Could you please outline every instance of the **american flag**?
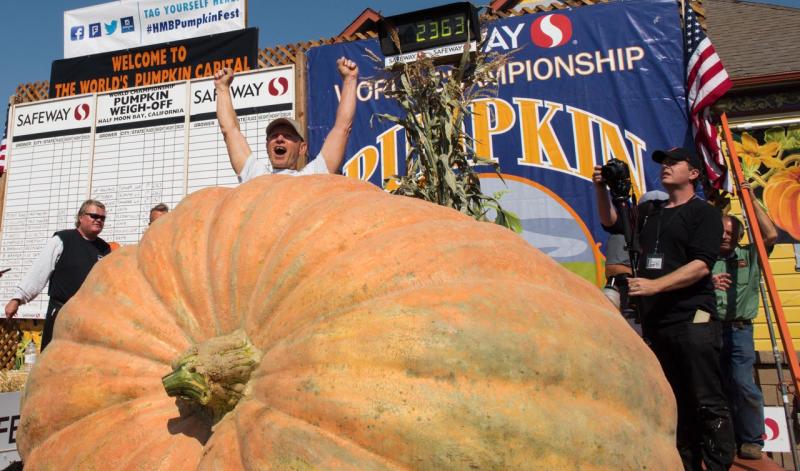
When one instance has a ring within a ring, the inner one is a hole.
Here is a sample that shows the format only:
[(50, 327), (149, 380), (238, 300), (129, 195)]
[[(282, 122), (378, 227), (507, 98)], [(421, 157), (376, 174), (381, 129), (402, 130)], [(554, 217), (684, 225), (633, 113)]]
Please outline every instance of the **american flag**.
[(5, 170), (6, 163), (7, 147), (7, 137), (8, 119), (10, 107), (10, 103), (7, 107), (6, 118), (3, 127), (3, 131), (2, 140), (0, 143), (0, 176), (2, 176)]
[(712, 44), (704, 32), (690, 4), (690, 0), (684, 0), (684, 37), (687, 62), (686, 70), (687, 98), (695, 144), (704, 161), (708, 178), (713, 187), (731, 192), (732, 185), (720, 147), (716, 128), (710, 123), (710, 107), (731, 88), (732, 84), (726, 71)]

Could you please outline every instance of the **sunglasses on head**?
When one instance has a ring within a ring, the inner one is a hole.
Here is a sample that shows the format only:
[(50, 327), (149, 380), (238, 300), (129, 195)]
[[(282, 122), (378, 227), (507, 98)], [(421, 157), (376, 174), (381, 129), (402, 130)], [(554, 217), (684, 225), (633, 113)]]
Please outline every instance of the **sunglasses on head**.
[(84, 214), (95, 220), (99, 220), (103, 222), (106, 220), (106, 217), (107, 216), (94, 213), (86, 213)]

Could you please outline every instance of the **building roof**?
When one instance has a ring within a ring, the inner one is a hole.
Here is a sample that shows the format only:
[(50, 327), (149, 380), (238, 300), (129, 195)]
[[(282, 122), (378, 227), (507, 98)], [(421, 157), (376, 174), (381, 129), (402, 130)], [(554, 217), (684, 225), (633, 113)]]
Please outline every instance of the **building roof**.
[(365, 8), (359, 16), (352, 21), (338, 36), (351, 36), (357, 33), (365, 33), (369, 31), (377, 31), (378, 25), (382, 15), (370, 8)]
[(799, 8), (754, 3), (737, 0), (702, 0), (706, 13), (706, 25), (708, 34), (734, 83), (735, 87), (763, 84), (775, 84), (783, 82), (800, 81), (800, 12)]

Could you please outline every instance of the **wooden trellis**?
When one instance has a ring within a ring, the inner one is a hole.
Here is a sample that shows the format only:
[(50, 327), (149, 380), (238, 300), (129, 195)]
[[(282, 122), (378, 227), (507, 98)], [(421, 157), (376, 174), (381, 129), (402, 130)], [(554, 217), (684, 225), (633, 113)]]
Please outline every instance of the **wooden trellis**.
[(41, 100), (48, 98), (49, 81), (38, 81), (32, 83), (22, 84), (18, 85), (16, 91), (14, 98), (14, 103), (16, 104)]

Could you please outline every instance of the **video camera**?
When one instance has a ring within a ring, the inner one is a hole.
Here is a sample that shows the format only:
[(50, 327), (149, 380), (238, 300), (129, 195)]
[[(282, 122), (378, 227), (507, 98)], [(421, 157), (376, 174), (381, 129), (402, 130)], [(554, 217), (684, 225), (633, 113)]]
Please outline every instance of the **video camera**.
[[(632, 195), (632, 185), (629, 166), (621, 160), (613, 158), (601, 167), (601, 174), (611, 194), (613, 203), (621, 220), (625, 243), (625, 248), (628, 250), (632, 276), (636, 277), (640, 251), (639, 236), (636, 224), (636, 204), (635, 197), (632, 204), (630, 200)], [(604, 289), (607, 297), (612, 300), (626, 318), (636, 319), (639, 324), (638, 303), (627, 296), (627, 275), (613, 277)]]
[(627, 164), (621, 160), (612, 157), (601, 169), (601, 174), (607, 185), (614, 200), (629, 199), (632, 187), (629, 168)]

